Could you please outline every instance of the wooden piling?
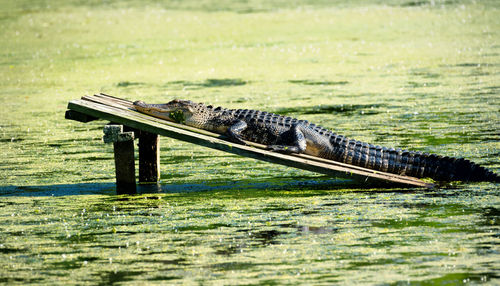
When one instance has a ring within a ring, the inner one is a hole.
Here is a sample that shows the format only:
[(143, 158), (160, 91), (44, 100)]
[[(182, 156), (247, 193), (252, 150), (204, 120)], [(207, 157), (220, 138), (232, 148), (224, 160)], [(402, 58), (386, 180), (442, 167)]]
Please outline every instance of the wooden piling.
[(116, 182), (117, 194), (132, 194), (136, 193), (135, 169), (134, 160), (134, 145), (133, 140), (129, 140), (131, 141), (117, 142), (113, 143), (114, 147), (114, 156), (116, 172)]
[(139, 131), (139, 141), (138, 145), (139, 149), (139, 183), (154, 183), (158, 182), (160, 177), (159, 162), (159, 144), (160, 138), (157, 134), (151, 133), (144, 131)]
[(136, 194), (135, 168), (134, 147), (134, 132), (123, 132), (123, 125), (106, 125), (104, 128), (104, 135), (103, 139), (105, 143), (113, 143), (114, 147), (114, 155), (116, 178), (116, 188), (117, 194)]

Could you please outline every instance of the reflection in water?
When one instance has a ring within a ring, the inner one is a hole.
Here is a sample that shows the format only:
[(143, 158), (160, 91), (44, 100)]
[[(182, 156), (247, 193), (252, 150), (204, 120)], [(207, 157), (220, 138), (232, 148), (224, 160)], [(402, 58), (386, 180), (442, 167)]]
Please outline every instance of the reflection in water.
[[(137, 192), (128, 195), (138, 194), (159, 193), (181, 193), (211, 191), (236, 190), (271, 190), (295, 188), (300, 187), (312, 189), (337, 189), (347, 187), (345, 186), (364, 188), (364, 186), (345, 179), (321, 179), (317, 180), (302, 180), (288, 181), (278, 180), (262, 182), (255, 182), (235, 181), (177, 184), (148, 184), (137, 184)], [(112, 195), (116, 194), (116, 185), (113, 183), (83, 183), (79, 184), (42, 185), (38, 186), (0, 186), (0, 196), (26, 196), (30, 197), (88, 195), (95, 194), (103, 194)]]
[(326, 227), (308, 226), (298, 226), (299, 233), (300, 232), (304, 234), (310, 234), (308, 233), (315, 234), (323, 234), (332, 233), (338, 231), (338, 229), (330, 227)]

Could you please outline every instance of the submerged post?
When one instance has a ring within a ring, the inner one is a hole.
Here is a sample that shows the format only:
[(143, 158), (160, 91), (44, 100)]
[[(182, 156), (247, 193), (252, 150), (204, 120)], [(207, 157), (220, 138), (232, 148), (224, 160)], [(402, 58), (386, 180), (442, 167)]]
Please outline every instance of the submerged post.
[(134, 152), (134, 132), (123, 132), (123, 125), (106, 125), (104, 128), (104, 134), (103, 139), (105, 143), (113, 143), (114, 147), (114, 155), (116, 175), (116, 186), (117, 194), (132, 194), (136, 193), (135, 169)]
[(140, 130), (139, 133), (139, 141), (138, 145), (139, 149), (139, 183), (157, 183), (160, 177), (159, 164), (159, 143), (160, 137), (156, 134)]

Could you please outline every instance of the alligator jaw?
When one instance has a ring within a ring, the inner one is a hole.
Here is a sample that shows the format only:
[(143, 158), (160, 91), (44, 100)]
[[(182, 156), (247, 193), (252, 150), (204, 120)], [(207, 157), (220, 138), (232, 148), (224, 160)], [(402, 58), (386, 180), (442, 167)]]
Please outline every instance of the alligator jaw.
[(136, 110), (146, 114), (152, 115), (152, 116), (171, 121), (176, 121), (170, 117), (170, 113), (174, 111), (174, 110), (175, 109), (169, 108), (168, 104), (148, 104), (142, 101), (135, 101), (133, 104)]

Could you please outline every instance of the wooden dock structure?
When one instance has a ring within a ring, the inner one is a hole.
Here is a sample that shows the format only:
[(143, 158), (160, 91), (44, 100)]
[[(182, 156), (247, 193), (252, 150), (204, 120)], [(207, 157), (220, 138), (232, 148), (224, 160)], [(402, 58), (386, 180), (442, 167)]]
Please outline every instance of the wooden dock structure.
[(104, 127), (104, 143), (113, 143), (116, 173), (117, 193), (135, 193), (136, 187), (134, 148), (134, 139), (139, 139), (139, 183), (152, 183), (159, 181), (159, 135), (247, 157), (319, 173), (338, 178), (348, 178), (369, 186), (374, 186), (382, 183), (386, 186), (396, 186), (432, 188), (434, 185), (416, 178), (377, 171), (303, 154), (284, 154), (266, 150), (264, 145), (246, 141), (247, 145), (238, 144), (227, 140), (226, 136), (153, 117), (139, 112), (135, 110), (131, 101), (100, 93), (92, 96), (86, 96), (69, 102), (65, 117), (74, 121), (87, 122), (100, 119), (112, 122)]

